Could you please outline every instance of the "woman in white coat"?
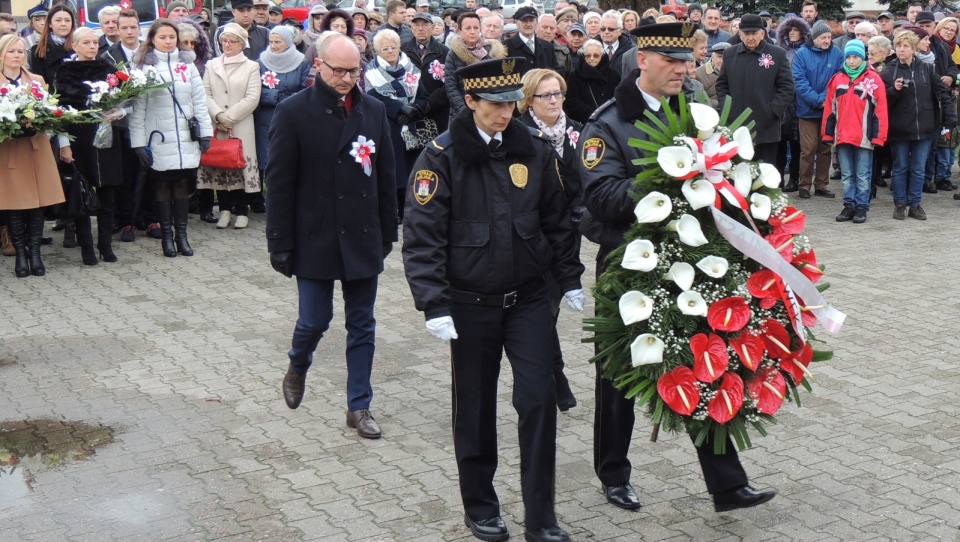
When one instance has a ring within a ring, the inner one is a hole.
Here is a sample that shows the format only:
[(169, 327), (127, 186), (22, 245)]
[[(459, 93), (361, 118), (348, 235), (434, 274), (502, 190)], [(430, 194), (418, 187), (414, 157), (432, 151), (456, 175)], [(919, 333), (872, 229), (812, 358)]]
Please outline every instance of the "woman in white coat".
[[(178, 254), (191, 257), (194, 253), (188, 242), (186, 231), (189, 205), (188, 192), (190, 181), (195, 178), (201, 154), (208, 149), (213, 132), (201, 77), (193, 62), (193, 52), (178, 50), (179, 37), (177, 25), (165, 19), (158, 19), (151, 25), (147, 38), (134, 58), (134, 65), (144, 70), (154, 70), (164, 82), (172, 82), (172, 86), (137, 98), (130, 119), (130, 131), (131, 145), (143, 165), (148, 168), (147, 176), (156, 188), (157, 212), (160, 218), (162, 249), (165, 256), (174, 258)], [(199, 142), (192, 139), (189, 120), (193, 118), (197, 119), (199, 126)], [(175, 244), (173, 230), (174, 224), (176, 229)]]
[(234, 229), (242, 229), (248, 226), (248, 194), (261, 191), (256, 149), (256, 133), (253, 113), (259, 104), (261, 92), (260, 67), (258, 63), (248, 59), (243, 53), (248, 37), (246, 30), (236, 23), (228, 23), (219, 34), (222, 56), (209, 60), (203, 78), (209, 114), (218, 128), (215, 137), (222, 139), (231, 136), (241, 139), (246, 166), (238, 170), (202, 167), (200, 171), (198, 189), (216, 189), (221, 214), (216, 228), (223, 229), (228, 228), (232, 212), (237, 215)]

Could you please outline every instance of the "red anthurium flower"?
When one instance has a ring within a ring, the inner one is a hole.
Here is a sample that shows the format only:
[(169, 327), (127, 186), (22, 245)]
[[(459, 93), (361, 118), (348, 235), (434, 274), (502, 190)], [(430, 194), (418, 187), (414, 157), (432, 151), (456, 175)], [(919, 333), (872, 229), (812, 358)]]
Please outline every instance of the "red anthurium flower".
[(708, 403), (707, 410), (709, 417), (722, 424), (727, 422), (733, 418), (741, 407), (744, 399), (744, 386), (740, 377), (736, 373), (727, 372), (724, 375), (720, 388), (717, 392), (716, 396)]
[(766, 309), (772, 308), (780, 298), (778, 285), (781, 281), (778, 275), (771, 270), (767, 269), (763, 269), (753, 273), (747, 282), (748, 289), (753, 296), (759, 299), (761, 308)]
[(748, 383), (747, 388), (752, 399), (757, 402), (757, 407), (761, 412), (772, 415), (781, 407), (784, 401), (786, 393), (786, 383), (781, 373), (774, 367), (769, 367), (760, 373)]
[(790, 356), (782, 358), (780, 362), (780, 368), (789, 374), (797, 385), (806, 377), (812, 380), (812, 375), (807, 368), (812, 360), (813, 353), (809, 344), (804, 344), (800, 350), (792, 352)]
[(691, 415), (699, 404), (700, 392), (694, 373), (689, 367), (681, 366), (661, 376), (658, 381), (657, 388), (659, 395), (672, 411), (682, 415)]
[(793, 261), (793, 236), (792, 234), (776, 231), (765, 237), (765, 238), (781, 255), (786, 261), (791, 262)]
[(129, 75), (125, 72), (121, 70), (118, 70), (115, 75), (118, 78), (122, 81), (125, 82), (129, 80)]
[(690, 341), (690, 346), (694, 356), (694, 373), (697, 379), (706, 383), (711, 383), (718, 379), (726, 371), (729, 360), (725, 344), (722, 338), (715, 334), (706, 335), (701, 333), (693, 336)]
[(763, 354), (765, 350), (764, 342), (762, 338), (748, 331), (745, 331), (730, 339), (730, 345), (735, 351), (740, 359), (742, 364), (751, 370), (756, 371), (762, 359)]
[(729, 297), (717, 301), (710, 305), (708, 309), (707, 319), (709, 324), (715, 331), (734, 332), (743, 328), (749, 320), (751, 315), (751, 311), (744, 298), (740, 297)]
[(816, 258), (814, 251), (812, 249), (799, 253), (791, 262), (812, 282), (816, 282), (822, 277), (823, 273), (817, 265)]
[(791, 205), (784, 209), (783, 219), (778, 216), (771, 216), (768, 221), (775, 229), (775, 231), (792, 235), (800, 233), (803, 229), (805, 225), (805, 214)]
[(762, 326), (763, 337), (769, 357), (775, 359), (780, 359), (791, 354), (790, 345), (790, 339), (786, 328), (779, 322), (773, 319), (768, 319)]
[(798, 304), (800, 305), (801, 309), (800, 313), (803, 325), (807, 327), (811, 327), (815, 326), (817, 322), (817, 318), (810, 308), (805, 307), (803, 301), (797, 297)]

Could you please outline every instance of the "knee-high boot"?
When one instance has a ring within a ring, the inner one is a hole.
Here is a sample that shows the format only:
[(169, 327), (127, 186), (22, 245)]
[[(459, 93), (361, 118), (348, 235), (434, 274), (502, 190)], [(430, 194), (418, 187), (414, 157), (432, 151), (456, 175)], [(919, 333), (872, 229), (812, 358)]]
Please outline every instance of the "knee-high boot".
[(15, 273), (17, 277), (22, 278), (29, 276), (30, 272), (28, 261), (28, 255), (26, 239), (26, 233), (24, 229), (24, 224), (22, 211), (18, 210), (11, 210), (9, 213), (9, 224), (10, 238), (15, 250)]
[(170, 200), (157, 200), (157, 212), (159, 217), (161, 233), (161, 245), (164, 256), (169, 257), (177, 257), (177, 251), (173, 241), (173, 230)]
[(45, 268), (41, 258), (41, 254), (40, 249), (42, 242), (44, 222), (44, 218), (42, 209), (38, 208), (24, 211), (22, 215), (26, 223), (29, 245), (29, 257), (30, 273), (34, 276), (45, 276)]
[(114, 224), (115, 203), (114, 188), (110, 187), (97, 189), (101, 199), (101, 208), (97, 215), (98, 230), (97, 233), (97, 250), (99, 251), (100, 259), (106, 262), (111, 263), (118, 261), (117, 257), (112, 249), (112, 239)]
[(174, 213), (175, 241), (177, 252), (184, 256), (193, 256), (194, 252), (188, 241), (187, 234), (187, 230), (189, 203), (189, 199), (174, 199)]
[(94, 244), (92, 232), (92, 225), (89, 217), (74, 220), (77, 237), (77, 241), (81, 249), (82, 260), (84, 265), (90, 266), (97, 265), (98, 261), (94, 248)]

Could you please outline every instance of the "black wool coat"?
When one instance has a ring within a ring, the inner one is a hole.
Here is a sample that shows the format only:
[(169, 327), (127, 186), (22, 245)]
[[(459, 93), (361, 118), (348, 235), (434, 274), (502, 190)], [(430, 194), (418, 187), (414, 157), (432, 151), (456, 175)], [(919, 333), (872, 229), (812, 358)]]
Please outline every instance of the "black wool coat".
[(550, 69), (555, 69), (556, 65), (555, 51), (552, 44), (541, 39), (535, 37), (535, 53), (531, 52), (518, 33), (509, 39), (506, 43), (508, 57), (522, 57), (528, 61), (523, 71), (528, 71), (535, 68)]
[(419, 54), (419, 46), (415, 39), (406, 41), (401, 49), (415, 66), (421, 70), (421, 81), (426, 90), (428, 103), (424, 112), (426, 118), (430, 118), (437, 123), (438, 133), (441, 133), (447, 129), (449, 117), (449, 100), (445, 88), (445, 64), (449, 49), (432, 37), (425, 45), (425, 54), (422, 59)]
[[(339, 104), (339, 95), (317, 77), (315, 84), (283, 101), (277, 106), (270, 131), (271, 153), (265, 176), (270, 179), (266, 233), (269, 252), (293, 251), (295, 276), (316, 280), (353, 280), (373, 277), (382, 272), (385, 252), (397, 238), (396, 166), (384, 104), (355, 88), (351, 91), (352, 107), (345, 119)], [(350, 153), (361, 135), (375, 144), (369, 176)]]
[(568, 89), (566, 98), (564, 102), (564, 109), (569, 117), (579, 122), (584, 122), (604, 103), (613, 97), (616, 88), (620, 80), (620, 75), (612, 66), (608, 58), (604, 55), (597, 67), (590, 66), (583, 57), (579, 57), (575, 62), (575, 67), (567, 78)]
[(766, 41), (761, 41), (760, 45), (751, 52), (742, 43), (728, 48), (724, 53), (723, 69), (716, 83), (716, 90), (719, 104), (723, 104), (727, 95), (732, 98), (732, 106), (729, 119), (734, 119), (749, 107), (752, 111), (751, 118), (755, 123), (756, 136), (753, 140), (755, 144), (777, 143), (781, 139), (781, 123), (791, 102), (795, 99), (795, 88), (791, 65), (787, 58), (785, 50)]

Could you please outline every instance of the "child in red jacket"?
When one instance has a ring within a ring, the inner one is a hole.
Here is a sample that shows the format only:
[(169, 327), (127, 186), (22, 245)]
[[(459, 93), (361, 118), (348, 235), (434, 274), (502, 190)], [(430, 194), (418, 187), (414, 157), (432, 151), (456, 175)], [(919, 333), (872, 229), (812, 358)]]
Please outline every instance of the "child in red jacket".
[(887, 136), (888, 124), (885, 86), (879, 75), (866, 61), (866, 50), (862, 41), (855, 39), (848, 42), (844, 50), (845, 61), (841, 71), (832, 77), (828, 86), (821, 132), (824, 142), (834, 142), (842, 176), (844, 208), (836, 218), (838, 222), (852, 221), (856, 223), (864, 223), (870, 206), (870, 194), (873, 160), (873, 147), (883, 145)]

